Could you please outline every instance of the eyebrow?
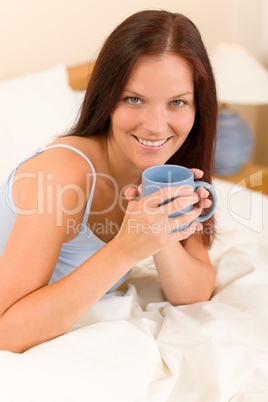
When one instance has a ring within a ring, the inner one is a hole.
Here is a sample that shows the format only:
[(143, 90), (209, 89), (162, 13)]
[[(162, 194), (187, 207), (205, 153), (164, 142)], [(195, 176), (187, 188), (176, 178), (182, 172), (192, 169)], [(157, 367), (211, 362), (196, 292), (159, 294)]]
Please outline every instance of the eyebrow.
[[(170, 99), (178, 98), (188, 95), (194, 95), (194, 93), (192, 92), (187, 92), (177, 95), (171, 97)], [(138, 97), (142, 97), (141, 98), (144, 96), (136, 92), (131, 90), (126, 89), (122, 92), (129, 92)]]
[(137, 96), (138, 97), (142, 97), (144, 96), (136, 92), (131, 90), (126, 89), (122, 92), (128, 92), (132, 93), (132, 94)]
[(173, 99), (176, 98), (180, 98), (184, 96), (191, 95), (195, 96), (194, 95), (194, 93), (192, 92), (186, 92), (178, 95), (174, 95), (176, 96), (172, 97)]

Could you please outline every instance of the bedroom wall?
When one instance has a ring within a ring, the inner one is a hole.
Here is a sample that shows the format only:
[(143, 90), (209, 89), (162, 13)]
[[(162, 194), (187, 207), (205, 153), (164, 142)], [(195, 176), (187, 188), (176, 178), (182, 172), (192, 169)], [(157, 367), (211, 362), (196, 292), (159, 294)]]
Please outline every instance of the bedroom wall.
[[(182, 12), (194, 21), (199, 28), (209, 52), (213, 50), (217, 43), (223, 41), (240, 43), (244, 45), (268, 67), (268, 0), (137, 0), (133, 2), (127, 2), (123, 0), (101, 0), (97, 1), (89, 0), (10, 0), (2, 5), (0, 16), (0, 52), (1, 56), (0, 73), (0, 79), (4, 79), (45, 69), (60, 63), (70, 66), (90, 60), (95, 58), (103, 41), (115, 26), (132, 13), (147, 8), (166, 9), (172, 11)], [(267, 106), (260, 107), (249, 107), (237, 108), (242, 116), (246, 118), (257, 138), (257, 146), (254, 158), (258, 163), (268, 164), (268, 137), (267, 133), (268, 121), (268, 113)]]
[(0, 52), (1, 56), (0, 79), (6, 78), (28, 72), (33, 72), (50, 66), (58, 62), (63, 62), (68, 66), (93, 59), (96, 55), (103, 41), (113, 28), (129, 15), (137, 11), (148, 8), (162, 8), (172, 11), (182, 12), (191, 18), (198, 26), (209, 49), (221, 40), (230, 40), (233, 35), (233, 26), (234, 0), (193, 0), (189, 1), (181, 0), (137, 0), (133, 2), (128, 2), (124, 0), (101, 0), (97, 1), (87, 0), (10, 0), (1, 7), (0, 24)]
[[(234, 28), (234, 41), (244, 46), (268, 69), (268, 0), (236, 0), (236, 5), (234, 11), (234, 17), (235, 21)], [(264, 105), (260, 106), (233, 106), (232, 108), (238, 112), (249, 124), (255, 136), (255, 150), (253, 154), (252, 161), (261, 165), (268, 166), (268, 105)]]

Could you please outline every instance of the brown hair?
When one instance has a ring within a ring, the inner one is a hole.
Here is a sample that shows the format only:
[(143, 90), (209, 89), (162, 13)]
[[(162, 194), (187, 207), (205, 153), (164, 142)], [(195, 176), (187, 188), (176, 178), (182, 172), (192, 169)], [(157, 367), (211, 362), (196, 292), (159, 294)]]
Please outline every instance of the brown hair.
[[(163, 11), (148, 10), (139, 12), (131, 16), (124, 21), (113, 31), (104, 44), (97, 59), (89, 82), (80, 116), (75, 126), (68, 135), (84, 136), (102, 134), (107, 133), (110, 123), (110, 116), (120, 97), (136, 62), (141, 57), (147, 55), (158, 56), (165, 53), (177, 54), (187, 60), (193, 71), (194, 77), (194, 86), (196, 109), (195, 122), (186, 140), (179, 150), (169, 159), (166, 163), (183, 165), (190, 168), (196, 167), (204, 171), (203, 180), (211, 183), (215, 145), (217, 112), (217, 104), (215, 83), (210, 62), (199, 32), (195, 25), (186, 17), (180, 14)], [(204, 228), (202, 235), (205, 244), (209, 247), (212, 243), (215, 234), (214, 227), (214, 217), (203, 223)]]

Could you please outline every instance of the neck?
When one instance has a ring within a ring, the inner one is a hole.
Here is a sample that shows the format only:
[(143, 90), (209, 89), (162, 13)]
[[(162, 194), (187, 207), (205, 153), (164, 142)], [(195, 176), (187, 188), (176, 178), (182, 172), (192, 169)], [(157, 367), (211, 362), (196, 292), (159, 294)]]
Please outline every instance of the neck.
[(141, 178), (142, 170), (138, 168), (125, 157), (126, 156), (122, 154), (117, 149), (116, 151), (108, 136), (103, 137), (103, 155), (105, 155), (105, 167), (106, 173), (112, 177), (116, 181), (118, 186), (120, 190), (128, 186), (134, 185), (138, 186), (141, 182)]

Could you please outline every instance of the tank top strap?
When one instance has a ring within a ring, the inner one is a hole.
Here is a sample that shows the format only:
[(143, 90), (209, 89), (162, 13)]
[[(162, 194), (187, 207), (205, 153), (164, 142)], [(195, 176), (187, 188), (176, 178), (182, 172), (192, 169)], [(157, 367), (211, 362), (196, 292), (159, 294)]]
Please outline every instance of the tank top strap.
[(91, 190), (88, 198), (82, 222), (83, 225), (86, 225), (90, 211), (94, 193), (96, 182), (96, 173), (93, 165), (86, 155), (76, 148), (72, 146), (65, 144), (57, 144), (49, 146), (48, 146), (44, 148), (38, 148), (36, 151), (36, 155), (37, 155), (47, 150), (55, 148), (66, 148), (71, 150), (77, 153), (87, 161), (92, 171), (92, 178), (93, 178)]
[[(66, 144), (56, 144), (54, 145), (49, 146), (42, 148), (38, 148), (32, 153), (22, 160), (14, 170), (11, 175), (8, 181), (12, 183), (15, 172), (19, 166), (20, 166), (25, 162), (35, 156), (47, 150), (55, 148), (66, 148), (71, 150), (77, 153), (87, 161), (92, 171), (92, 178), (93, 178), (91, 190), (88, 198), (82, 223), (86, 225), (90, 211), (91, 206), (94, 192), (96, 183), (96, 173), (94, 167), (92, 163), (81, 151), (74, 147)], [(9, 191), (8, 190), (10, 199), (14, 199), (11, 197), (12, 193), (12, 186), (10, 186)], [(14, 205), (13, 208), (15, 212), (16, 210), (15, 206)]]

